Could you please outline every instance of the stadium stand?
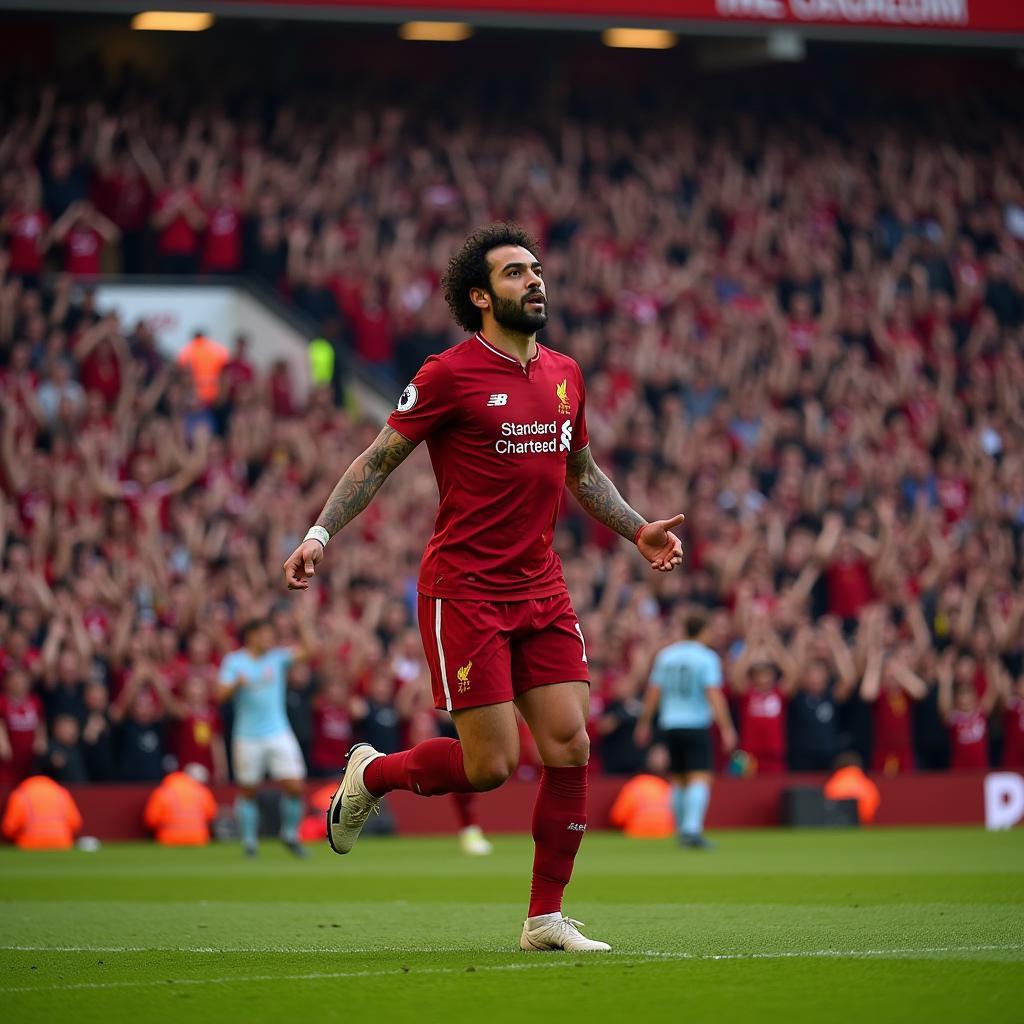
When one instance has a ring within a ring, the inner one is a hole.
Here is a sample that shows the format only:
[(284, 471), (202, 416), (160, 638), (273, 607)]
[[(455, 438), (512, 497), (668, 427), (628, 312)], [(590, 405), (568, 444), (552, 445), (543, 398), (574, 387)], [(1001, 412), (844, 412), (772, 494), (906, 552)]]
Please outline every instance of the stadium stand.
[[(645, 761), (630, 739), (651, 658), (695, 604), (712, 611), (708, 643), (725, 657), (748, 767), (825, 770), (846, 749), (880, 772), (948, 769), (961, 747), (981, 742), (986, 762), (1024, 767), (1024, 143), (1020, 119), (995, 97), (936, 103), (929, 117), (824, 93), (800, 107), (748, 101), (736, 114), (724, 99), (652, 103), (639, 132), (623, 102), (587, 109), (541, 89), (536, 124), (502, 103), (409, 95), (328, 106), (323, 96), (298, 94), (266, 111), (190, 101), (183, 90), (135, 82), (89, 91), (59, 83), (0, 109), (0, 552), (0, 779), (13, 782), (31, 772), (34, 754), (95, 779), (158, 779), (182, 757), (182, 693), (208, 687), (245, 617), (271, 613), (284, 640), (296, 635), (298, 614), (314, 615), (322, 651), (312, 670), (295, 668), (290, 701), (307, 759), (336, 764), (339, 735), (388, 734), (394, 744), (430, 709), (425, 665), (412, 619), (419, 557), (432, 525), (435, 490), (425, 453), (417, 452), (330, 552), (310, 609), (283, 594), (278, 571), (343, 469), (378, 429), (321, 387), (300, 403), (282, 372), (261, 376), (238, 350), (212, 380), (164, 358), (151, 331), (98, 310), (89, 282), (98, 271), (250, 274), (276, 290), (330, 338), (401, 387), (426, 355), (456, 340), (437, 284), (444, 261), (470, 226), (513, 217), (540, 238), (553, 315), (543, 341), (576, 357), (588, 380), (588, 424), (595, 454), (639, 511), (684, 509), (687, 571), (654, 579), (635, 554), (566, 501), (556, 542), (588, 644), (597, 757), (630, 774)], [(939, 700), (945, 684), (959, 695), (951, 711)], [(474, 127), (487, 117), (493, 129), (482, 144)]]

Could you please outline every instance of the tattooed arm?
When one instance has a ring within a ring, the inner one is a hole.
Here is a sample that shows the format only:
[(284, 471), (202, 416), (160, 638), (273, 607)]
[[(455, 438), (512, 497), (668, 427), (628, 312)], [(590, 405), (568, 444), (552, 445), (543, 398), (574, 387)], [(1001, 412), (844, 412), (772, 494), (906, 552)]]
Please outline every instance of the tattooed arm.
[(669, 531), (680, 524), (685, 517), (680, 514), (669, 520), (648, 522), (625, 501), (607, 476), (596, 464), (589, 446), (580, 451), (569, 454), (566, 467), (566, 484), (579, 503), (590, 515), (630, 541), (636, 541), (638, 548), (654, 569), (668, 572), (682, 562), (682, 549), (680, 540)]
[[(386, 425), (370, 446), (352, 462), (332, 491), (316, 523), (332, 536), (342, 529), (364, 509), (389, 475), (415, 449), (415, 444), (390, 427)], [(324, 547), (318, 540), (304, 540), (283, 566), (288, 589), (308, 589), (310, 576), (314, 574), (316, 565), (323, 557)]]
[(568, 455), (566, 470), (566, 484), (581, 506), (592, 516), (631, 542), (640, 528), (645, 525), (646, 520), (630, 507), (622, 497), (606, 474), (595, 464), (589, 445), (578, 452), (572, 452)]
[(388, 476), (414, 449), (416, 445), (386, 425), (369, 447), (353, 461), (333, 490), (315, 524), (324, 527), (332, 537), (364, 509)]

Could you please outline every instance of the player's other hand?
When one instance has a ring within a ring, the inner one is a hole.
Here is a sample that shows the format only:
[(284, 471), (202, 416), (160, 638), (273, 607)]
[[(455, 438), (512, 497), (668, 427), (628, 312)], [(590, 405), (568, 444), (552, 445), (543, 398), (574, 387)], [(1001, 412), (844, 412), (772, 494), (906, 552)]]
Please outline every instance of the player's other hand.
[(315, 538), (304, 541), (289, 557), (284, 564), (284, 571), (285, 579), (288, 589), (295, 590), (305, 590), (309, 588), (309, 580), (315, 573), (315, 567), (322, 559), (324, 555), (324, 547)]
[(643, 556), (650, 562), (652, 569), (664, 572), (670, 571), (682, 563), (682, 544), (679, 538), (669, 531), (682, 524), (686, 516), (678, 514), (670, 519), (650, 522), (642, 530), (637, 540), (637, 546)]

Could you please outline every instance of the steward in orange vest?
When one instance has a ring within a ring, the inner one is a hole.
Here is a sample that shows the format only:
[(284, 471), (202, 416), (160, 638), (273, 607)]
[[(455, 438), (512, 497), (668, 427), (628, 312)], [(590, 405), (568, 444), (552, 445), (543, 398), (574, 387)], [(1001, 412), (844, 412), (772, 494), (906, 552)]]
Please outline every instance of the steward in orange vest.
[(177, 362), (191, 371), (195, 391), (203, 405), (208, 407), (214, 404), (219, 395), (221, 374), (230, 357), (226, 348), (197, 331), (190, 342), (179, 353)]
[(157, 843), (174, 846), (205, 845), (210, 841), (209, 824), (217, 814), (217, 805), (209, 789), (184, 772), (175, 772), (168, 775), (150, 796), (144, 810), (144, 824), (154, 832)]
[(613, 825), (622, 829), (627, 836), (642, 838), (667, 838), (674, 834), (675, 826), (670, 806), (670, 786), (667, 781), (654, 775), (643, 774), (630, 779), (620, 791), (610, 812), (610, 818)]
[(824, 794), (829, 800), (852, 799), (857, 800), (858, 816), (861, 824), (867, 824), (873, 821), (880, 804), (880, 794), (877, 786), (863, 771), (859, 757), (852, 752), (841, 756), (836, 760), (837, 769), (824, 786)]
[(31, 776), (25, 780), (11, 793), (2, 822), (2, 833), (20, 848), (29, 850), (70, 849), (74, 843), (74, 835), (82, 826), (81, 815), (69, 792), (52, 779), (44, 776)]

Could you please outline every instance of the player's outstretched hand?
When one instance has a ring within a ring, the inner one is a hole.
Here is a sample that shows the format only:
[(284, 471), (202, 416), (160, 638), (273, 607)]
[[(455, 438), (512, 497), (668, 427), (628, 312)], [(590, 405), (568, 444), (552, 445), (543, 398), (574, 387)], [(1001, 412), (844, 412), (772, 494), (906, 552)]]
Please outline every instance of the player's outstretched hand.
[(309, 580), (315, 573), (315, 567), (322, 560), (324, 553), (324, 547), (316, 539), (307, 539), (289, 557), (284, 564), (285, 580), (289, 590), (305, 590), (309, 588)]
[(637, 548), (651, 564), (652, 569), (664, 572), (671, 571), (682, 562), (682, 544), (679, 538), (669, 531), (681, 524), (685, 518), (684, 514), (679, 514), (670, 519), (650, 522), (642, 529), (637, 540)]

